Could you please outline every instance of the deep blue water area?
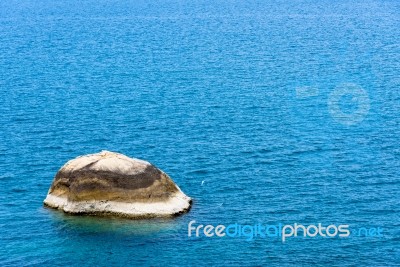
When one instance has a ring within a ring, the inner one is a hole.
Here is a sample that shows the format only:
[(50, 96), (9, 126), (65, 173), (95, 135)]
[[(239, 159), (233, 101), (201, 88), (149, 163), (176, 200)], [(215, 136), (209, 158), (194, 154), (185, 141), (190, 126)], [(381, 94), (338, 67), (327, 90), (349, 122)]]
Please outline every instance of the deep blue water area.
[[(291, 1), (145, 1), (7, 0), (0, 3), (0, 266), (178, 266), (231, 265), (254, 266), (400, 266), (400, 148), (400, 2), (387, 0)], [(177, 218), (142, 221), (74, 216), (43, 207), (43, 202), (55, 173), (67, 161), (82, 154), (95, 153), (105, 149), (149, 161), (167, 173), (194, 202), (191, 212)], [(347, 238), (293, 237), (284, 242), (278, 238), (258, 238), (248, 241), (243, 237), (188, 237), (188, 223), (194, 219), (197, 224), (318, 224), (349, 224), (351, 229), (381, 227), (384, 236), (351, 235)]]

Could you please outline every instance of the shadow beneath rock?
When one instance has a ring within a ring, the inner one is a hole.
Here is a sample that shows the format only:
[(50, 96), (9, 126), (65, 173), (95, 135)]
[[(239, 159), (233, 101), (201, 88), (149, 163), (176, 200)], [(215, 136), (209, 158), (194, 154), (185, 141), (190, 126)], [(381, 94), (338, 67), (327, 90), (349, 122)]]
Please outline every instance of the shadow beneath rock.
[(65, 213), (62, 211), (46, 207), (43, 207), (42, 211), (53, 221), (53, 225), (61, 232), (73, 232), (79, 234), (108, 234), (124, 236), (145, 236), (156, 235), (159, 233), (170, 232), (176, 232), (179, 228), (181, 231), (180, 222), (181, 220), (177, 218), (163, 218), (141, 219), (142, 220), (124, 218), (112, 216), (73, 215)]

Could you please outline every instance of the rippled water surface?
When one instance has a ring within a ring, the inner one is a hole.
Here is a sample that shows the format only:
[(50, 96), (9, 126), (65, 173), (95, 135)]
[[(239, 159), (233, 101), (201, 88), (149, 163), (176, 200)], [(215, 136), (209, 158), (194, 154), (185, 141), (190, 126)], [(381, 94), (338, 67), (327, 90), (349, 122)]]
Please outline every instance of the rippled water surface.
[[(400, 5), (398, 1), (157, 1), (91, 1), (9, 0), (0, 4), (0, 266), (54, 265), (111, 266), (227, 265), (308, 266), (377, 266), (400, 265), (399, 209), (400, 139)], [(168, 173), (186, 194), (194, 198), (194, 205), (189, 214), (170, 220), (134, 221), (111, 218), (76, 217), (44, 208), (42, 202), (57, 170), (68, 160), (82, 154), (97, 152), (104, 149), (118, 152), (150, 161)], [(284, 243), (278, 238), (256, 239), (247, 242), (245, 238), (187, 238), (187, 223), (192, 220), (205, 224), (303, 223), (348, 224), (352, 227), (383, 227), (383, 237), (315, 238), (293, 238)], [(362, 90), (364, 96), (344, 95), (338, 104), (333, 101), (341, 88)]]

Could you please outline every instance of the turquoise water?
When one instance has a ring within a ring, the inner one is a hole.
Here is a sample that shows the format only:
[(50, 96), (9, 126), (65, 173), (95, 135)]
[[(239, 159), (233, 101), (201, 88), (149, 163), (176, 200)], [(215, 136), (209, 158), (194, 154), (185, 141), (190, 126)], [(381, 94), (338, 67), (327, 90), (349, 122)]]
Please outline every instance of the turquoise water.
[[(400, 169), (400, 3), (395, 1), (271, 1), (76, 1), (25, 0), (27, 1), (0, 1), (0, 266), (64, 266), (69, 265), (92, 266), (244, 265), (293, 266), (389, 266), (400, 265), (399, 209)], [(68, 160), (82, 154), (97, 152), (105, 149), (150, 161), (170, 175), (183, 191), (195, 200), (190, 213), (172, 220), (133, 221), (110, 218), (75, 217), (44, 208), (42, 202), (57, 170)], [(347, 238), (297, 237), (284, 243), (278, 238), (225, 238), (187, 237), (187, 225), (192, 220), (204, 224), (332, 224), (349, 224), (351, 229), (382, 227), (383, 237), (351, 236)], [(363, 92), (362, 96), (346, 95), (334, 102), (341, 88)]]

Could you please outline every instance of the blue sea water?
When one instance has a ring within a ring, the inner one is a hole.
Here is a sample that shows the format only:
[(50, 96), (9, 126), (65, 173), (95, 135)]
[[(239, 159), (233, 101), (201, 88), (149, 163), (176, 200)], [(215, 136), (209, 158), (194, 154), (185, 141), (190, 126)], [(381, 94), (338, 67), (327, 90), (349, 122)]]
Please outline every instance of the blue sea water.
[[(321, 1), (208, 1), (142, 1), (11, 0), (0, 3), (0, 265), (5, 266), (205, 266), (224, 265), (262, 266), (400, 266), (400, 148), (400, 2), (387, 0)], [(168, 173), (184, 192), (194, 199), (193, 209), (187, 214), (173, 219), (141, 221), (119, 219), (71, 216), (43, 207), (42, 203), (57, 170), (70, 158), (104, 149), (119, 152), (149, 161)], [(383, 237), (351, 235), (347, 238), (290, 238), (284, 243), (278, 238), (227, 238), (188, 237), (187, 226), (192, 219), (198, 224), (294, 224), (349, 224), (351, 229), (378, 227), (383, 229)], [(350, 91), (337, 103), (331, 102), (340, 87)], [(364, 99), (350, 94), (355, 87), (364, 92)], [(357, 116), (362, 104), (366, 109)]]

